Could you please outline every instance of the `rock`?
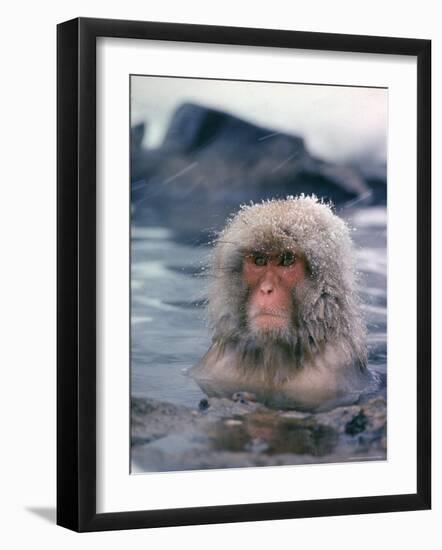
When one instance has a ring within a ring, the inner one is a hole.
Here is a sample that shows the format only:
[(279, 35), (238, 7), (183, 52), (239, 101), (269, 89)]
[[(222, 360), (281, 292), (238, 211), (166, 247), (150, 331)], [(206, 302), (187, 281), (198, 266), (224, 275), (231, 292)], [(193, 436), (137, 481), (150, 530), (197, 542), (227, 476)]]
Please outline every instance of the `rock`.
[(206, 409), (184, 407), (148, 399), (132, 397), (132, 466), (134, 471), (166, 471), (270, 465), (342, 462), (357, 460), (381, 460), (386, 458), (386, 402), (384, 396), (378, 396), (367, 401), (361, 406), (339, 407), (329, 412), (313, 413), (270, 409), (259, 403), (235, 401), (223, 398), (211, 398)]
[(252, 402), (256, 402), (256, 397), (253, 393), (240, 391), (242, 392), (235, 392), (232, 396), (232, 400), (234, 401), (238, 401), (242, 403)]
[(141, 124), (132, 128), (131, 141), (132, 218), (137, 225), (166, 226), (175, 231), (177, 238), (189, 242), (206, 240), (224, 225), (227, 217), (243, 203), (302, 193), (314, 193), (339, 205), (345, 202), (371, 196), (370, 188), (354, 168), (326, 162), (311, 155), (301, 137), (278, 132), (252, 124), (230, 114), (186, 102), (178, 108), (172, 118), (162, 145), (155, 149), (144, 149), (141, 144), (145, 126)]
[(210, 405), (209, 404), (208, 400), (204, 398), (205, 399), (201, 399), (198, 406), (199, 410), (203, 411), (208, 409)]
[(345, 433), (349, 435), (355, 435), (360, 433), (364, 431), (366, 427), (368, 420), (362, 409), (358, 414), (351, 419), (345, 426)]
[(233, 419), (228, 419), (223, 423), (227, 426), (237, 426), (242, 425), (242, 421), (241, 420)]

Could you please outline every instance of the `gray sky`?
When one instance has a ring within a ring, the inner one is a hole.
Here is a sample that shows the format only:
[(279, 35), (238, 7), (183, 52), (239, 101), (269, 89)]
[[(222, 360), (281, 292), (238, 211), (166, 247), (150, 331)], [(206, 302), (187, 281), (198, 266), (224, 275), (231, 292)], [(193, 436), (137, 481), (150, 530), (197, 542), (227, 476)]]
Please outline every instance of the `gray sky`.
[(149, 125), (145, 141), (145, 146), (154, 147), (160, 144), (173, 111), (183, 102), (190, 101), (229, 112), (251, 122), (274, 130), (300, 135), (306, 140), (309, 151), (325, 159), (341, 161), (360, 156), (366, 156), (382, 162), (386, 160), (388, 91), (384, 89), (246, 82), (240, 81), (202, 80), (197, 79), (137, 76), (132, 78), (132, 124), (145, 120)]

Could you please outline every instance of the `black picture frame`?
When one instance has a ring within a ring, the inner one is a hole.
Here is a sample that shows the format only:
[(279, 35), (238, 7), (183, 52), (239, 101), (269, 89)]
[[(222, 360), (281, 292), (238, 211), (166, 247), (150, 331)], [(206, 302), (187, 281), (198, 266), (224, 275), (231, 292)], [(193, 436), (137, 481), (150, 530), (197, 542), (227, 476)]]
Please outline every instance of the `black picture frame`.
[[(58, 182), (57, 299), (57, 524), (78, 532), (137, 528), (357, 514), (430, 509), (431, 503), (431, 296), (430, 175), (431, 155), (431, 40), (331, 34), (293, 31), (99, 19), (79, 18), (59, 24), (57, 30), (58, 57), (57, 62), (57, 178)], [(417, 493), (367, 497), (235, 505), (109, 513), (96, 513), (96, 252), (96, 37), (108, 37), (286, 48), (415, 56), (417, 60), (417, 320), (417, 489)]]

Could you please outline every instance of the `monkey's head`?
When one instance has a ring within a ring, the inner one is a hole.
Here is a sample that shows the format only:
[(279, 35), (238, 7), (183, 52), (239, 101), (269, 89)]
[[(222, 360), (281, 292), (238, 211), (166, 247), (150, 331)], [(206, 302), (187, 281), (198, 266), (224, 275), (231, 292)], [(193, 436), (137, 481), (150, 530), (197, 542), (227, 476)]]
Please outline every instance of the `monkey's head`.
[(227, 224), (216, 240), (210, 266), (212, 278), (209, 293), (209, 313), (214, 332), (214, 340), (221, 344), (242, 346), (243, 350), (260, 349), (270, 346), (283, 348), (302, 365), (303, 358), (322, 350), (326, 344), (339, 345), (351, 361), (365, 364), (365, 328), (361, 317), (356, 289), (353, 246), (347, 224), (332, 212), (332, 208), (315, 197), (302, 195), (284, 200), (274, 200), (243, 207)]

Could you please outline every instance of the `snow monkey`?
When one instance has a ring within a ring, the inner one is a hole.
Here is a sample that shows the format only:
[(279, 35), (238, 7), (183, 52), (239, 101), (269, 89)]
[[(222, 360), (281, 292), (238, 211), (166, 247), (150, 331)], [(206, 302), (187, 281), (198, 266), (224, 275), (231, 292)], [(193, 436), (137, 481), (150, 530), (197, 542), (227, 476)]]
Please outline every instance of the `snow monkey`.
[(313, 196), (300, 195), (282, 200), (274, 200), (243, 207), (227, 224), (216, 240), (210, 263), (210, 280), (208, 312), (213, 331), (212, 345), (202, 359), (190, 372), (207, 395), (230, 396), (236, 392), (249, 392), (271, 406), (285, 406), (306, 410), (325, 410), (340, 404), (349, 404), (357, 401), (364, 390), (375, 382), (366, 365), (366, 333), (357, 295), (353, 245), (347, 224), (332, 212), (331, 207)]

